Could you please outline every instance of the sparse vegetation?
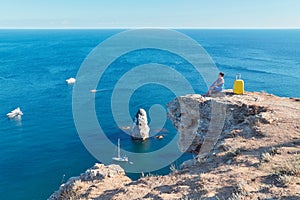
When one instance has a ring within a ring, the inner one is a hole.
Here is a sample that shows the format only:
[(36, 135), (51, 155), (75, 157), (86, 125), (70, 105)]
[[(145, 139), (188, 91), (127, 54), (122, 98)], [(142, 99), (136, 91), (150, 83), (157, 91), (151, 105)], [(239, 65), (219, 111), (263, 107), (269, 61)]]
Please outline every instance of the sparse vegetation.
[(204, 189), (200, 187), (201, 188), (198, 188), (192, 191), (190, 194), (186, 195), (185, 195), (181, 198), (179, 199), (184, 200), (202, 200), (206, 199), (202, 196), (206, 193), (207, 193), (207, 190)]
[(231, 195), (232, 196), (227, 199), (229, 200), (241, 200), (243, 196), (239, 193), (234, 193)]
[(233, 159), (237, 156), (241, 154), (241, 153), (245, 151), (245, 150), (242, 146), (241, 148), (231, 149), (225, 156), (225, 158), (224, 156), (226, 162)]
[(244, 195), (248, 195), (248, 192), (245, 186), (246, 184), (243, 182), (241, 182), (237, 184), (236, 189), (239, 194)]
[(271, 157), (270, 153), (266, 152), (262, 154), (261, 158), (263, 162), (270, 162), (272, 159), (272, 155)]
[(59, 199), (56, 200), (74, 200), (78, 199), (75, 191), (66, 189), (62, 191), (60, 195)]
[(173, 162), (170, 167), (170, 169), (172, 173), (176, 173), (178, 170), (176, 167), (176, 166)]
[(274, 173), (278, 175), (282, 175), (299, 176), (300, 178), (300, 155), (298, 154), (291, 159), (285, 162), (281, 163), (278, 165), (276, 167), (276, 164), (273, 168)]
[(278, 177), (278, 181), (282, 183), (283, 185), (287, 187), (288, 186), (293, 183), (293, 179), (295, 179), (291, 176), (287, 175), (281, 175)]

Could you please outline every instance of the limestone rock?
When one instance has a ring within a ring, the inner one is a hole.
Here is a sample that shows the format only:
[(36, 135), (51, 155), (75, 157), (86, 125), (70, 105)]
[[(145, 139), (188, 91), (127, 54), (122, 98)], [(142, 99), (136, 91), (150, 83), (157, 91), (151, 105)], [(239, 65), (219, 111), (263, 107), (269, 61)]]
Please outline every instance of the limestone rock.
[(177, 97), (167, 105), (168, 109), (168, 117), (178, 131), (179, 135), (178, 147), (183, 152), (191, 152), (203, 154), (207, 154), (213, 148), (220, 137), (235, 130), (243, 130), (241, 134), (254, 136), (258, 132), (257, 125), (259, 123), (271, 123), (274, 121), (273, 116), (266, 106), (257, 105), (257, 100), (255, 95), (237, 95), (229, 94), (221, 96), (211, 97), (204, 97), (200, 95), (194, 94), (193, 95), (189, 95)]
[(92, 181), (97, 179), (101, 179), (100, 180), (107, 177), (112, 177), (120, 175), (125, 175), (125, 173), (123, 169), (118, 165), (113, 164), (108, 166), (106, 166), (102, 164), (97, 163), (90, 169), (89, 169), (84, 173), (80, 175), (80, 179), (84, 181)]
[(190, 168), (192, 166), (196, 164), (196, 160), (192, 159), (185, 161), (180, 165), (180, 169)]
[[(72, 177), (65, 183), (60, 186), (59, 190), (52, 194), (49, 198), (49, 200), (73, 199), (80, 199), (85, 198), (87, 194), (90, 195), (95, 194), (93, 195), (98, 196), (98, 193), (103, 191), (98, 191), (96, 185), (107, 185), (107, 187), (113, 183), (123, 185), (131, 181), (125, 174), (125, 171), (118, 165), (111, 164), (113, 165), (106, 166), (102, 164), (96, 163), (93, 167), (87, 170), (78, 177)], [(94, 186), (95, 190), (92, 192)]]
[(273, 115), (272, 113), (263, 112), (259, 114), (258, 117), (262, 123), (266, 123), (270, 124), (274, 122), (275, 120), (276, 122), (276, 119)]
[(133, 139), (140, 140), (145, 140), (149, 138), (149, 135), (150, 129), (148, 125), (147, 114), (145, 110), (140, 108), (138, 112), (136, 114), (132, 128), (131, 132), (131, 136)]

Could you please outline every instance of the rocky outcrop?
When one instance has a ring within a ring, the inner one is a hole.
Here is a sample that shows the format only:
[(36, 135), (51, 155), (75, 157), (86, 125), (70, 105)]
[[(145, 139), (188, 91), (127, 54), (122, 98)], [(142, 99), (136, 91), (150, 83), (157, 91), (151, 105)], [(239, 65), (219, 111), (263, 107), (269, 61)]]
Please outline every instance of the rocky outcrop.
[(147, 114), (145, 110), (140, 108), (138, 112), (136, 114), (132, 128), (131, 133), (131, 137), (135, 140), (145, 140), (149, 138), (149, 133), (150, 129), (148, 125)]
[(258, 96), (252, 95), (235, 95), (230, 92), (223, 94), (225, 95), (214, 97), (205, 97), (195, 94), (178, 97), (168, 104), (168, 117), (171, 121), (176, 129), (178, 130), (179, 136), (178, 146), (181, 151), (194, 152), (203, 156), (209, 153), (220, 137), (230, 133), (235, 130), (241, 130), (245, 134), (251, 135), (260, 133), (257, 127), (257, 123), (272, 123), (275, 119), (273, 116), (272, 112), (267, 105), (262, 105), (259, 101)]
[(69, 179), (66, 183), (61, 185), (58, 191), (57, 191), (49, 197), (49, 200), (85, 199), (88, 197), (90, 198), (97, 197), (101, 194), (107, 189), (111, 188), (112, 189), (117, 187), (121, 187), (125, 184), (131, 181), (125, 174), (124, 170), (118, 165), (112, 165), (106, 166), (102, 164), (96, 163), (93, 167), (89, 169), (84, 173), (83, 173), (78, 177), (73, 177)]

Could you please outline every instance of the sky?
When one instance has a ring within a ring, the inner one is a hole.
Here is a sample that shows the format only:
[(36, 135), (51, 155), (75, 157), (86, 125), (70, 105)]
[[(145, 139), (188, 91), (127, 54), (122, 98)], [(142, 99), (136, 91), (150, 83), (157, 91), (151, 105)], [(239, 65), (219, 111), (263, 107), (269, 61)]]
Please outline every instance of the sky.
[(300, 28), (300, 0), (0, 0), (0, 28), (124, 28), (133, 27), (137, 28), (146, 27), (157, 27), (168, 28), (172, 27), (181, 28), (276, 28), (280, 27), (285, 28)]

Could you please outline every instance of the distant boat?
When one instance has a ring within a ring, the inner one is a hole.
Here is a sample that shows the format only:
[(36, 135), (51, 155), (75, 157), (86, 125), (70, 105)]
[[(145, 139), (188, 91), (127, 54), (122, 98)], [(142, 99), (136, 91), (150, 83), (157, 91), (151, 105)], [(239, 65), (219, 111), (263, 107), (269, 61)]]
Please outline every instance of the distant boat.
[(120, 147), (120, 140), (118, 137), (118, 156), (116, 157), (111, 158), (115, 161), (122, 162), (128, 162), (128, 157), (126, 156), (121, 156)]
[(74, 78), (70, 78), (66, 80), (67, 84), (74, 84), (76, 81), (76, 79)]
[(6, 117), (11, 118), (20, 117), (24, 114), (23, 113), (20, 109), (19, 107), (15, 109), (6, 115), (8, 116)]

